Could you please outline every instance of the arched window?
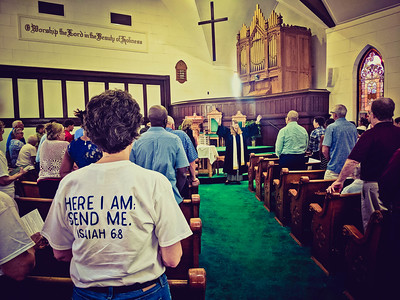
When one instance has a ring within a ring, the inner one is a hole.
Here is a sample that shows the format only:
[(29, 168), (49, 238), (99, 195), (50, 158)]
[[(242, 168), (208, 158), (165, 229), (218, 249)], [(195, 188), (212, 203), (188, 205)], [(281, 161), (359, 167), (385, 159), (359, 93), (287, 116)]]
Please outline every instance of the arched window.
[(378, 51), (374, 48), (372, 48), (366, 52), (360, 62), (358, 75), (359, 89), (359, 95), (358, 99), (359, 103), (358, 107), (360, 115), (365, 114), (370, 110), (371, 105), (372, 101), (380, 97), (384, 97), (384, 65), (382, 57)]

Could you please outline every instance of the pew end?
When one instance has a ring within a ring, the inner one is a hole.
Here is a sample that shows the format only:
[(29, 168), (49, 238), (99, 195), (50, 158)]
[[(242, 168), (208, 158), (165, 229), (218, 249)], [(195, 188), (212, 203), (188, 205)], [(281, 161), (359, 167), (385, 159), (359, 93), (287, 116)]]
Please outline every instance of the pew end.
[(324, 175), (325, 171), (323, 170), (290, 170), (287, 168), (282, 168), (279, 180), (274, 181), (275, 190), (276, 208), (276, 216), (279, 221), (284, 225), (291, 225), (292, 219), (292, 211), (293, 211), (291, 202), (293, 198), (292, 196), (295, 192), (289, 192), (290, 188), (291, 189), (297, 190), (302, 179), (304, 184), (311, 179), (322, 179)]
[(192, 268), (188, 270), (188, 279), (168, 279), (168, 281), (170, 288), (172, 299), (177, 300), (185, 300), (189, 299), (198, 300), (205, 300), (206, 284), (206, 272), (204, 268)]
[(382, 292), (388, 283), (386, 282), (389, 276), (393, 276), (393, 272), (390, 272), (389, 267), (393, 262), (388, 257), (389, 249), (390, 245), (386, 239), (387, 225), (387, 217), (384, 211), (375, 210), (371, 216), (364, 235), (356, 226), (347, 224), (343, 226), (343, 234), (346, 240), (345, 256), (346, 266), (346, 280), (345, 284), (347, 293), (356, 299), (374, 299), (383, 298)]
[(361, 194), (357, 193), (351, 194), (327, 193), (323, 202), (322, 208), (318, 203), (311, 203), (309, 207), (313, 212), (311, 224), (312, 239), (311, 252), (314, 261), (325, 270), (329, 273), (334, 273), (345, 269), (344, 255), (345, 241), (342, 231), (343, 226), (346, 224), (354, 225), (358, 228), (362, 228), (361, 217)]
[(201, 251), (201, 241), (202, 227), (202, 223), (200, 218), (190, 218), (190, 227), (193, 233), (194, 234), (181, 241), (182, 251), (183, 253), (180, 261), (178, 265), (174, 268), (166, 267), (166, 273), (167, 277), (179, 279), (186, 279), (188, 270), (191, 268), (199, 268), (199, 255)]
[(264, 174), (267, 170), (269, 162), (273, 161), (276, 162), (280, 159), (277, 158), (272, 156), (267, 156), (269, 157), (260, 157), (258, 161), (257, 166), (255, 173), (256, 191), (256, 198), (260, 201), (264, 201), (263, 194)]
[(190, 199), (183, 199), (182, 203), (179, 205), (181, 209), (181, 210), (185, 217), (189, 225), (190, 223), (190, 219), (193, 218), (199, 218), (200, 194), (193, 194)]

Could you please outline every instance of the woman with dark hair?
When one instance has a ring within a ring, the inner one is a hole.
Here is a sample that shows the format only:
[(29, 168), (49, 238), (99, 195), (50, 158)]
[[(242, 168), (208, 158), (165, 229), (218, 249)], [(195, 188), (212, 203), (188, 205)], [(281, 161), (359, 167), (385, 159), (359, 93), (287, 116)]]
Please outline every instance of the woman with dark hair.
[[(62, 178), (68, 174), (73, 171), (74, 168), (81, 168), (93, 163), (97, 162), (102, 156), (102, 151), (98, 149), (96, 145), (90, 141), (90, 139), (87, 135), (84, 129), (83, 135), (76, 139), (71, 141), (64, 156), (61, 166), (60, 170), (60, 174)], [(80, 111), (79, 113), (81, 116), (83, 122), (83, 118), (87, 111)]]
[(61, 178), (60, 173), (60, 166), (66, 150), (69, 144), (65, 139), (65, 134), (63, 125), (55, 122), (45, 124), (46, 138), (42, 144), (40, 150), (40, 168), (38, 180), (39, 193), (42, 198), (53, 198), (55, 195)]
[(120, 299), (171, 299), (167, 280), (165, 274), (165, 266), (175, 267), (179, 263), (182, 253), (180, 241), (192, 233), (174, 197), (171, 185), (167, 178), (158, 172), (147, 170), (129, 161), (133, 141), (138, 137), (138, 129), (142, 118), (138, 104), (127, 92), (120, 90), (109, 90), (91, 99), (87, 105), (84, 126), (90, 139), (103, 151), (103, 156), (99, 161), (69, 174), (62, 180), (45, 222), (42, 233), (48, 240), (53, 249), (56, 258), (63, 261), (71, 261), (71, 278), (74, 284), (73, 299), (105, 299), (110, 296)]

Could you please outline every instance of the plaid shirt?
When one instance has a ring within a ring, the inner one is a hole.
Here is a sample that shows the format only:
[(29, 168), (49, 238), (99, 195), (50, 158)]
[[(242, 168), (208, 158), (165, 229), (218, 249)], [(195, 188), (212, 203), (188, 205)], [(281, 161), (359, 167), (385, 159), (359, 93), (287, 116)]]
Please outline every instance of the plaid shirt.
[(325, 134), (325, 129), (321, 126), (312, 131), (310, 135), (309, 143), (308, 147), (308, 151), (313, 152), (311, 153), (317, 152), (319, 151), (319, 147), (321, 136)]

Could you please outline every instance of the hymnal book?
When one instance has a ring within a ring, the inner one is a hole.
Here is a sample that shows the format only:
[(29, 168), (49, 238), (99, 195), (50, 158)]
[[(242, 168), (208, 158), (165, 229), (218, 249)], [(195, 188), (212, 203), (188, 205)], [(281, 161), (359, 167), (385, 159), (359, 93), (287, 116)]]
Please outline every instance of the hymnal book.
[(35, 209), (25, 215), (21, 218), (21, 222), (24, 229), (28, 236), (32, 236), (34, 234), (38, 232), (41, 232), (42, 228), (43, 228), (44, 222), (38, 210), (39, 209)]

